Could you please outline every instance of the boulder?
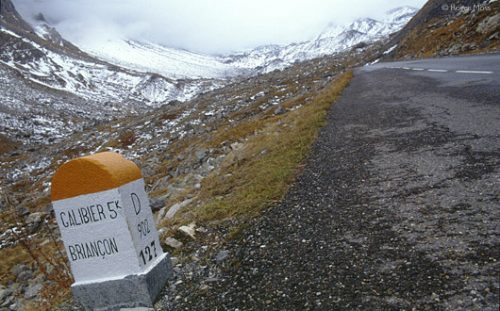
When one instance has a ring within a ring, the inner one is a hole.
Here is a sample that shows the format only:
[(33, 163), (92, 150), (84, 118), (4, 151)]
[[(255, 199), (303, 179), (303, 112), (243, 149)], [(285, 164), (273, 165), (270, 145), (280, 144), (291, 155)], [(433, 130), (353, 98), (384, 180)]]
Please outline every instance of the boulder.
[(165, 199), (162, 197), (158, 197), (160, 198), (155, 198), (151, 199), (150, 206), (152, 211), (155, 212), (156, 212), (162, 209), (165, 205)]
[(35, 212), (37, 213), (32, 213), (28, 215), (25, 219), (27, 226), (28, 224), (29, 233), (32, 234), (39, 230), (39, 229), (43, 222), (45, 215), (46, 214), (39, 212)]
[(29, 271), (30, 269), (27, 265), (23, 264), (18, 264), (14, 266), (13, 266), (10, 271), (12, 275), (16, 277), (21, 273), (25, 271)]
[(43, 287), (44, 286), (40, 283), (36, 283), (38, 284), (33, 284), (27, 287), (24, 294), (24, 298), (29, 299), (36, 297), (39, 293)]
[(166, 245), (174, 249), (177, 249), (183, 246), (183, 243), (180, 241), (172, 237), (169, 237), (164, 240), (165, 245)]
[(191, 203), (194, 199), (192, 198), (179, 203), (177, 203), (169, 207), (166, 206), (161, 209), (159, 213), (158, 218), (160, 220), (164, 218), (171, 219), (172, 219), (179, 210), (184, 207)]
[(498, 14), (488, 17), (487, 17), (482, 21), (480, 22), (476, 28), (476, 32), (483, 33), (481, 34), (486, 34), (491, 32), (497, 29), (498, 25), (500, 25), (500, 13), (496, 13)]
[(26, 208), (21, 206), (17, 206), (19, 207), (16, 207), (16, 213), (20, 216), (25, 216), (29, 214), (29, 210)]
[(16, 281), (20, 282), (24, 282), (29, 280), (33, 278), (33, 273), (29, 270), (27, 270), (22, 272), (17, 275)]
[(208, 154), (208, 150), (204, 149), (200, 149), (196, 151), (195, 152), (195, 156), (198, 163), (200, 163), (206, 158)]
[(279, 106), (274, 110), (274, 115), (281, 115), (286, 113), (286, 111), (283, 107)]
[(190, 223), (192, 224), (182, 226), (178, 228), (178, 232), (185, 237), (194, 240), (196, 239), (195, 234), (195, 227), (196, 227), (195, 223)]
[(215, 258), (215, 261), (218, 263), (220, 263), (226, 260), (229, 256), (229, 251), (227, 250), (222, 250), (218, 252)]
[(10, 296), (13, 292), (11, 288), (6, 288), (2, 285), (0, 285), (0, 303), (4, 302), (5, 299)]

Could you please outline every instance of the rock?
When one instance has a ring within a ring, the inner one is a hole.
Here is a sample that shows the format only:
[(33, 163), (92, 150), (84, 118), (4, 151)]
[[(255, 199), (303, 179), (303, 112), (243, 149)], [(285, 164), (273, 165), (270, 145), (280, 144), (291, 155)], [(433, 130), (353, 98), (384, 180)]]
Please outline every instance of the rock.
[(487, 40), (493, 41), (494, 40), (500, 40), (500, 32), (497, 31), (497, 32), (487, 38)]
[(208, 153), (209, 152), (205, 149), (201, 149), (196, 151), (195, 150), (195, 155), (197, 162), (201, 163), (206, 157)]
[(274, 115), (281, 115), (286, 113), (286, 110), (282, 107), (281, 106), (277, 107), (274, 111)]
[(225, 260), (229, 257), (229, 251), (227, 250), (223, 250), (219, 251), (215, 258), (216, 262), (219, 263), (223, 262)]
[(209, 163), (209, 161), (206, 162), (205, 161), (201, 167), (201, 175), (203, 176), (207, 176), (215, 167)]
[(33, 273), (31, 271), (27, 270), (18, 274), (16, 281), (20, 282), (24, 282), (29, 280), (33, 277)]
[(177, 249), (183, 246), (183, 243), (174, 238), (170, 237), (169, 237), (164, 240), (164, 241), (166, 245), (174, 249)]
[(23, 284), (18, 282), (14, 282), (10, 284), (9, 287), (12, 291), (12, 296), (16, 296), (21, 292), (23, 292), (25, 287), (26, 287), (26, 284)]
[(133, 308), (120, 308), (120, 311), (156, 311), (152, 308), (144, 307), (137, 307)]
[(368, 46), (368, 43), (364, 42), (359, 42), (361, 43), (355, 44), (352, 48), (352, 50), (361, 49), (362, 49)]
[(448, 53), (452, 54), (456, 54), (460, 52), (462, 48), (462, 45), (458, 43), (453, 44), (448, 50)]
[(495, 30), (500, 24), (500, 13), (497, 13), (496, 15), (485, 18), (484, 20), (480, 22), (476, 28), (476, 32), (483, 33), (481, 34), (486, 34)]
[(10, 271), (12, 275), (14, 275), (16, 277), (21, 273), (25, 271), (29, 271), (30, 269), (27, 265), (23, 264), (18, 264), (13, 267), (12, 267)]
[(49, 263), (45, 264), (45, 267), (46, 273), (50, 275), (54, 270), (56, 268), (51, 264), (47, 264)]
[(9, 288), (4, 288), (6, 287), (2, 286), (0, 288), (0, 303), (4, 302), (5, 299), (11, 295), (13, 291)]
[(165, 200), (161, 198), (154, 198), (156, 199), (151, 199), (151, 201), (150, 206), (153, 212), (155, 212), (161, 210), (165, 205)]
[(160, 237), (167, 232), (166, 228), (160, 228), (156, 231), (158, 231), (158, 234)]
[(39, 212), (37, 213), (32, 213), (27, 216), (29, 217), (26, 217), (26, 223), (29, 227), (30, 226), (31, 231), (35, 231), (39, 228), (42, 223), (44, 215), (44, 214)]
[(177, 211), (191, 203), (194, 199), (192, 198), (179, 203), (177, 203), (173, 205), (168, 208), (166, 206), (160, 210), (159, 217), (160, 220), (164, 218), (171, 219), (174, 217), (177, 212)]
[[(4, 302), (0, 305), (0, 307), (6, 307), (13, 303), (15, 299), (13, 296), (10, 295), (6, 297)], [(2, 311), (4, 310), (3, 308)]]
[(178, 176), (179, 174), (179, 167), (175, 167), (177, 168), (174, 170), (170, 170), (168, 173), (170, 177), (174, 178)]
[(154, 182), (151, 188), (152, 190), (165, 189), (167, 188), (169, 184), (169, 179), (176, 176), (173, 176), (175, 172), (172, 172), (172, 174), (169, 173), (169, 175), (164, 177), (160, 178)]
[(177, 266), (175, 265), (179, 264), (180, 261), (179, 261), (178, 257), (172, 256), (171, 258), (171, 262), (172, 266)]
[(230, 146), (230, 147), (233, 151), (241, 149), (244, 145), (245, 144), (238, 142), (234, 142), (236, 143), (232, 143)]
[(38, 294), (43, 287), (44, 286), (40, 283), (39, 283), (28, 286), (25, 291), (24, 296), (26, 299), (30, 299), (38, 295)]
[(17, 206), (19, 207), (16, 207), (16, 213), (20, 216), (25, 216), (29, 214), (29, 212), (27, 208), (21, 206)]
[(51, 203), (50, 203), (46, 205), (43, 210), (46, 214), (49, 214), (53, 212), (53, 207)]
[(178, 228), (178, 232), (187, 237), (193, 240), (195, 240), (195, 223), (192, 223), (186, 226), (182, 226)]

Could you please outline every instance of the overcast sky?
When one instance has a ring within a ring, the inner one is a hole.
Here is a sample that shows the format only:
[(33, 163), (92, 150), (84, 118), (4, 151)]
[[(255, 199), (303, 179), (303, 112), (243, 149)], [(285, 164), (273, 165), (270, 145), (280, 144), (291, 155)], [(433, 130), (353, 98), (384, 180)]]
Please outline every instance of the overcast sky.
[(62, 33), (63, 37), (80, 44), (91, 41), (104, 40), (120, 37), (131, 39), (148, 40), (171, 47), (175, 47), (203, 53), (223, 53), (246, 49), (266, 44), (283, 44), (307, 40), (320, 33), (323, 28), (330, 23), (345, 24), (359, 17), (380, 18), (385, 11), (400, 6), (407, 5), (420, 8), (426, 0), (13, 0), (21, 14), (30, 21), (36, 13), (41, 12)]

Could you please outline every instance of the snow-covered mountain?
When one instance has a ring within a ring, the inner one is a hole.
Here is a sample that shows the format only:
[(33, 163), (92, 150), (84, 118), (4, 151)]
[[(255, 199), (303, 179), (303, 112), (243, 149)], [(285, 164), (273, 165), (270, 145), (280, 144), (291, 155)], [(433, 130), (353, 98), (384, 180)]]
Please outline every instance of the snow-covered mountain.
[(173, 79), (192, 79), (207, 78), (211, 79), (224, 78), (243, 74), (246, 72), (230, 64), (226, 64), (216, 57), (194, 53), (184, 50), (166, 47), (149, 42), (141, 42), (124, 39), (111, 39), (104, 42), (98, 42), (83, 44), (78, 44), (80, 48), (93, 55), (108, 62), (124, 67), (145, 72), (151, 71), (161, 74)]
[(31, 143), (61, 138), (68, 133), (79, 129), (86, 124), (98, 123), (116, 116), (142, 111), (176, 100), (188, 100), (202, 92), (222, 86), (222, 82), (214, 79), (193, 79), (183, 80), (168, 78), (159, 74), (134, 70), (117, 66), (98, 59), (82, 51), (64, 39), (52, 28), (45, 25), (31, 26), (22, 19), (10, 1), (3, 0), (0, 16), (0, 138), (4, 136), (19, 141)]
[[(84, 99), (90, 99), (103, 102), (112, 101), (117, 103), (130, 102), (136, 102), (143, 106), (148, 105), (156, 106), (167, 101), (177, 99), (188, 100), (194, 95), (193, 89), (198, 87), (200, 91), (212, 88), (206, 81), (200, 80), (198, 76), (192, 75), (190, 81), (178, 81), (177, 76), (164, 76), (154, 71), (153, 63), (147, 70), (136, 70), (114, 65), (83, 52), (71, 43), (63, 39), (55, 29), (44, 23), (34, 26), (28, 25), (16, 11), (10, 1), (5, 1), (0, 16), (0, 64), (11, 68), (28, 80), (53, 89), (72, 93)], [(147, 82), (154, 80), (156, 85), (160, 79), (165, 87), (161, 95), (156, 92), (148, 92)], [(150, 78), (154, 72), (155, 79)], [(131, 54), (131, 58), (138, 55)]]
[(235, 76), (269, 72), (276, 69), (282, 69), (298, 61), (302, 61), (347, 50), (362, 42), (367, 43), (382, 39), (399, 30), (416, 14), (417, 9), (405, 6), (396, 8), (387, 12), (383, 18), (379, 20), (368, 18), (359, 19), (348, 25), (329, 24), (316, 38), (308, 41), (281, 46), (277, 45), (262, 46), (252, 50), (221, 56), (202, 55), (183, 50), (166, 47), (148, 42), (133, 41), (125, 39), (111, 39), (101, 42), (74, 42), (80, 49), (105, 61), (122, 67), (145, 72), (154, 72), (173, 79), (194, 79), (204, 78), (211, 79), (216, 78), (221, 79)]
[(376, 20), (369, 18), (364, 18), (356, 20), (347, 26), (343, 25), (330, 24), (313, 40), (282, 46), (278, 46), (274, 45), (261, 47), (248, 52), (227, 56), (224, 62), (240, 68), (258, 68), (265, 72), (284, 68), (298, 61), (302, 61), (347, 50), (361, 43), (369, 44), (374, 41), (386, 38), (391, 34), (399, 30), (419, 11), (415, 8), (405, 6), (390, 10), (385, 14), (384, 18), (380, 20)]

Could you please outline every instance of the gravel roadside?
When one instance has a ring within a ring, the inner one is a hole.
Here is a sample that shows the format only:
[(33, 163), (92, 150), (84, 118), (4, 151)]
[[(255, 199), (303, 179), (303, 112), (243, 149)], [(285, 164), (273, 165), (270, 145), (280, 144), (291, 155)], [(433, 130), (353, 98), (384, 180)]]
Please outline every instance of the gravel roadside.
[(498, 310), (499, 294), (500, 226), (500, 123), (498, 119), (500, 112), (500, 88), (487, 82), (451, 86), (421, 75), (394, 70), (383, 69), (372, 72), (357, 71), (351, 84), (330, 111), (327, 124), (322, 130), (303, 171), (281, 204), (267, 211), (244, 231), (242, 235), (223, 250), (223, 258), (186, 266), (178, 265), (176, 278), (155, 308), (161, 310), (354, 310)]

